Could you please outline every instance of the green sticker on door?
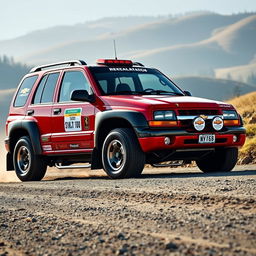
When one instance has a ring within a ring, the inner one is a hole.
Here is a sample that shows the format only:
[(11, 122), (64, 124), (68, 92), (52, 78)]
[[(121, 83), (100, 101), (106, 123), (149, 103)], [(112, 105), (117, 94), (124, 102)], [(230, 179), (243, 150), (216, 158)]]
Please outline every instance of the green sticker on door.
[(76, 131), (80, 131), (82, 130), (81, 121), (81, 117), (82, 109), (80, 108), (75, 108), (73, 109), (65, 109), (64, 116), (64, 123), (65, 131), (68, 132)]

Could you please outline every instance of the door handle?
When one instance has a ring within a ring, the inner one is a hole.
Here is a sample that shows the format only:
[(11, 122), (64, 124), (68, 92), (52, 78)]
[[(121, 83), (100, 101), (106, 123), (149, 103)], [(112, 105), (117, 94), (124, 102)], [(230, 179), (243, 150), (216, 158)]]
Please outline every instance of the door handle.
[(56, 108), (53, 110), (53, 114), (56, 115), (60, 114), (61, 112), (61, 108)]
[(34, 114), (34, 110), (32, 109), (27, 111), (27, 115), (30, 116)]

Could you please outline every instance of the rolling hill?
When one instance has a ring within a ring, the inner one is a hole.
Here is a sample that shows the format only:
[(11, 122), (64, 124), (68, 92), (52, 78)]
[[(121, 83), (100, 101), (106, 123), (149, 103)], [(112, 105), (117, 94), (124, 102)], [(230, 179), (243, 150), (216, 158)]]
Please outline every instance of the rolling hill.
[(171, 79), (184, 90), (190, 91), (192, 94), (194, 96), (212, 99), (215, 100), (225, 101), (233, 97), (245, 94), (254, 91), (254, 88), (247, 84), (235, 81), (224, 79), (219, 79), (204, 77), (193, 77), (175, 77)]
[(99, 20), (68, 26), (58, 26), (31, 32), (25, 35), (12, 39), (8, 40), (0, 41), (0, 54), (4, 54), (10, 56), (14, 56), (18, 58), (27, 54), (40, 51), (44, 49), (50, 48), (56, 45), (62, 46), (64, 44), (85, 40), (90, 40), (95, 39), (99, 36), (104, 36), (109, 34), (116, 33), (122, 30), (157, 21), (163, 19), (162, 17), (145, 17), (135, 16), (133, 17), (122, 17), (104, 18)]
[[(253, 74), (256, 78), (256, 63), (250, 63), (250, 64), (238, 66), (231, 67), (218, 69), (215, 70), (215, 77), (220, 78), (228, 78), (239, 81), (248, 82), (249, 79)], [(256, 83), (251, 83), (251, 85), (256, 87)]]
[(209, 74), (213, 73), (213, 69), (227, 67), (237, 65), (246, 64), (251, 60), (256, 52), (256, 15), (252, 15), (237, 22), (223, 29), (219, 32), (213, 34), (211, 38), (191, 44), (186, 44), (154, 49), (147, 51), (142, 51), (132, 56), (133, 58), (138, 59), (150, 65), (157, 63), (159, 68), (174, 75), (185, 74)]
[[(14, 49), (22, 48), (16, 55), (22, 61), (31, 64), (56, 61), (63, 59), (76, 58), (83, 58), (89, 63), (94, 62), (96, 58), (107, 57), (113, 56), (113, 38), (115, 38), (117, 43), (118, 56), (123, 57), (142, 56), (142, 57), (153, 54), (152, 58), (145, 58), (146, 63), (152, 65), (160, 67), (165, 66), (171, 61), (162, 58), (161, 51), (166, 55), (170, 55), (169, 51), (178, 53), (171, 55), (172, 63), (181, 61), (173, 70), (174, 74), (188, 74), (187, 69), (183, 69), (184, 58), (188, 55), (196, 56), (193, 61), (207, 58), (202, 67), (197, 68), (200, 63), (193, 65), (198, 73), (203, 73), (206, 69), (206, 75), (209, 74), (209, 69), (213, 73), (212, 64), (208, 62), (208, 58), (216, 58), (218, 62), (224, 62), (224, 66), (229, 66), (233, 59), (228, 53), (228, 60), (225, 59), (225, 50), (218, 45), (216, 35), (222, 33), (229, 26), (253, 15), (249, 13), (230, 15), (221, 15), (213, 13), (197, 13), (174, 18), (163, 17), (156, 20), (148, 20), (148, 23), (144, 22), (123, 26), (115, 30), (116, 23), (112, 23), (114, 28), (111, 33), (108, 28), (103, 31), (99, 31), (106, 22), (99, 21), (89, 25), (95, 35), (87, 31), (88, 27), (76, 26), (70, 28), (64, 27), (62, 28), (58, 27), (45, 31), (29, 34), (22, 39), (18, 38), (12, 41), (4, 42), (0, 42), (0, 49), (11, 49), (14, 42)], [(215, 37), (215, 41), (211, 43), (207, 42), (202, 46), (203, 41)], [(72, 29), (77, 32), (73, 37)], [(42, 36), (46, 33), (44, 37), (38, 39), (38, 35)], [(202, 58), (198, 58), (198, 54), (202, 54)], [(114, 22), (119, 23), (118, 17)], [(129, 18), (125, 21), (129, 23)], [(49, 37), (49, 41), (44, 39)], [(36, 47), (41, 48), (36, 51)], [(183, 52), (184, 54), (180, 53), (179, 49)], [(193, 74), (197, 73), (193, 69)], [(61, 33), (62, 30), (67, 32)], [(174, 47), (173, 51), (171, 47)]]

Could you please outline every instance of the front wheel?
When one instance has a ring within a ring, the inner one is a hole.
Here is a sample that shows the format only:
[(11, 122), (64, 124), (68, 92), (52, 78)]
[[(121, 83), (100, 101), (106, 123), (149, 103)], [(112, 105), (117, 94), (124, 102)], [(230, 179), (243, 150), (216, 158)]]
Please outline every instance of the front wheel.
[(46, 173), (47, 165), (43, 159), (42, 158), (42, 157), (35, 154), (29, 137), (25, 136), (24, 136), (20, 138), (16, 144), (13, 155), (13, 159), (15, 171), (18, 178), (22, 181), (38, 181), (42, 179)]
[(223, 149), (216, 149), (216, 151), (201, 159), (196, 161), (197, 165), (201, 171), (206, 172), (204, 173), (217, 172), (228, 172), (232, 170), (235, 166), (237, 162), (238, 158), (238, 149), (236, 148), (225, 148)]
[(131, 129), (125, 128), (119, 128), (111, 131), (106, 138), (103, 145), (102, 153), (102, 157), (103, 167), (107, 174), (112, 178), (120, 178), (139, 177), (144, 167), (145, 161), (145, 155), (141, 149), (139, 144), (137, 138)]

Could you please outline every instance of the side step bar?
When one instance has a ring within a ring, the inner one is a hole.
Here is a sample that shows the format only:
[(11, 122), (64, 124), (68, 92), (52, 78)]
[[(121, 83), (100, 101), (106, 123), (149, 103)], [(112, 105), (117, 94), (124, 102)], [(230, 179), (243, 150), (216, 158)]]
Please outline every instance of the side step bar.
[(73, 166), (71, 165), (63, 166), (59, 163), (55, 163), (55, 167), (59, 169), (75, 169), (90, 168), (91, 166), (91, 164), (85, 165), (75, 165), (77, 166), (73, 165)]

